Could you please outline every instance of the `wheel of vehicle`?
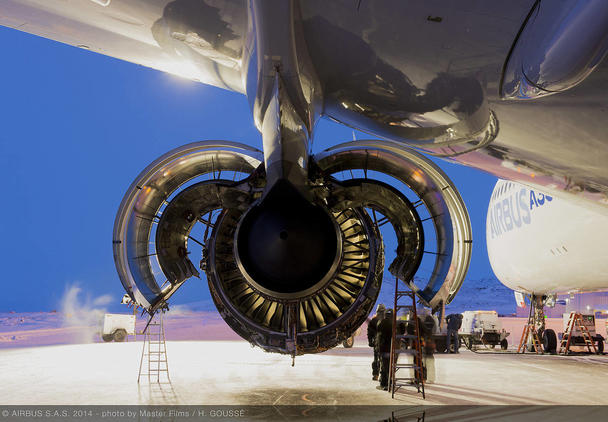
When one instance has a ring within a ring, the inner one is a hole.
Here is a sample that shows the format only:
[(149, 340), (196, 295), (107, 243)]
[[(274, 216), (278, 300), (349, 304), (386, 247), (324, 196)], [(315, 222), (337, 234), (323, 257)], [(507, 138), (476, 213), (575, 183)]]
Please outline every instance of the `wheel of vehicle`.
[(546, 329), (543, 333), (543, 339), (542, 337), (543, 345), (543, 349), (545, 353), (549, 353), (553, 354), (556, 353), (557, 345), (557, 337), (555, 332), (551, 329)]
[(597, 350), (597, 354), (603, 354), (604, 348), (604, 342), (603, 338), (599, 338), (596, 345)]
[(427, 336), (431, 334), (435, 325), (435, 323), (433, 317), (429, 315), (427, 315), (420, 325), (422, 332), (422, 336)]
[(111, 334), (102, 334), (101, 337), (104, 342), (111, 342), (113, 339), (113, 335)]
[(113, 334), (113, 338), (115, 342), (124, 342), (127, 336), (127, 334), (126, 330), (122, 329), (117, 329)]
[[(470, 350), (472, 349), (473, 345), (473, 343), (472, 338), (465, 338), (464, 341), (465, 347)], [(459, 337), (459, 347), (461, 342), (460, 338)]]
[(446, 338), (445, 337), (441, 337), (437, 339), (435, 343), (436, 345), (436, 349), (438, 353), (445, 353), (449, 350), (447, 350)]
[(502, 341), (501, 339), (500, 345), (502, 350), (507, 350), (508, 348), (508, 343), (507, 339), (503, 339)]
[(352, 336), (343, 341), (343, 343), (342, 343), (344, 348), (352, 348), (354, 345), (354, 336)]

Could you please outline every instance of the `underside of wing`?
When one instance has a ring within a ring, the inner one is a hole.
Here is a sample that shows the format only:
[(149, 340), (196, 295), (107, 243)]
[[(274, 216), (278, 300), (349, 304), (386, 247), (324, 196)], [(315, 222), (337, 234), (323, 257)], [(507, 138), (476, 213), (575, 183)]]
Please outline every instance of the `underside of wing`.
[(239, 92), (244, 91), (241, 75), (242, 60), (247, 20), (247, 14), (244, 0), (216, 2), (217, 8), (201, 1), (183, 0), (174, 1), (160, 0), (149, 1), (137, 0), (128, 1), (96, 0), (61, 1), (57, 0), (4, 0), (0, 9), (0, 25), (5, 26), (166, 72), (214, 86)]

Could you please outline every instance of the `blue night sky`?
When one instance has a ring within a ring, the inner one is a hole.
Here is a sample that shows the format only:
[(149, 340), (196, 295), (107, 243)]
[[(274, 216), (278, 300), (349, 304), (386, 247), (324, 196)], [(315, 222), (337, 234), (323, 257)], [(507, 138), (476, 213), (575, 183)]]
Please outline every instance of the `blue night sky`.
[[(154, 159), (171, 149), (189, 142), (207, 139), (223, 139), (243, 142), (261, 149), (261, 137), (254, 127), (246, 98), (242, 95), (184, 80), (153, 70), (6, 28), (0, 26), (0, 49), (3, 57), (0, 72), (0, 172), (3, 184), (0, 230), (0, 258), (3, 280), (3, 293), (0, 297), (0, 312), (56, 310), (68, 284), (77, 283), (92, 297), (107, 293), (119, 300), (124, 293), (114, 267), (111, 239), (115, 213), (128, 186), (141, 170)], [(441, 166), (456, 184), (467, 204), (473, 226), (474, 252), (468, 279), (474, 280), (493, 276), (488, 260), (485, 243), (485, 222), (488, 203), (496, 178), (476, 170), (440, 161)], [(332, 144), (352, 140), (352, 129), (324, 120), (318, 126), (313, 149), (319, 151)], [(205, 300), (209, 296), (206, 283), (195, 279), (189, 287), (175, 295), (175, 303)], [(358, 140), (370, 136), (356, 133)]]

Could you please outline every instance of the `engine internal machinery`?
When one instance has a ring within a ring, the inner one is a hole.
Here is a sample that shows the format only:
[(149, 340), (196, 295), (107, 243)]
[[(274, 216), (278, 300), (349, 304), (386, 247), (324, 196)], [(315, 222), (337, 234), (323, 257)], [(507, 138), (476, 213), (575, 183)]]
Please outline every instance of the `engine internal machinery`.
[[(340, 145), (311, 157), (307, 185), (297, 187), (286, 181), (279, 181), (267, 188), (262, 154), (253, 148), (232, 142), (206, 141), (183, 146), (159, 158), (141, 173), (125, 195), (116, 219), (113, 242), (115, 261), (123, 285), (134, 300), (151, 312), (166, 306), (169, 299), (187, 280), (205, 273), (213, 301), (224, 320), (243, 338), (267, 351), (296, 355), (324, 351), (339, 344), (352, 335), (372, 311), (380, 290), (384, 268), (384, 248), (379, 226), (391, 223), (397, 239), (396, 257), (389, 266), (389, 271), (412, 286), (422, 301), (434, 308), (450, 301), (462, 283), (471, 252), (469, 219), (462, 200), (447, 177), (431, 161), (412, 151), (386, 141), (360, 141)], [(433, 271), (423, 287), (413, 281), (424, 255), (430, 252), (434, 260)], [(429, 220), (435, 240), (435, 251), (425, 250), (425, 220)], [(400, 181), (416, 194), (415, 201), (396, 186), (390, 180)], [(420, 208), (425, 208), (430, 218), (421, 219)], [(371, 177), (370, 173), (390, 178)]]

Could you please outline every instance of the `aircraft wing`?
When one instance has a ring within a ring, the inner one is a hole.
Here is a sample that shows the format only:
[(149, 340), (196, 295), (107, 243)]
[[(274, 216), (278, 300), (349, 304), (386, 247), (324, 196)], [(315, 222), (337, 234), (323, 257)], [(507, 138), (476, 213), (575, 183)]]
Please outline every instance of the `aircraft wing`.
[(128, 1), (98, 0), (4, 0), (0, 8), (0, 25), (5, 26), (92, 51), (233, 91), (243, 92), (244, 88), (241, 79), (241, 61), (244, 42), (243, 35), (246, 23), (246, 13), (245, 2), (223, 2), (217, 7), (208, 6), (203, 2), (188, 2), (195, 6), (192, 14), (185, 20), (183, 7), (175, 12), (167, 0), (132, 0)]

